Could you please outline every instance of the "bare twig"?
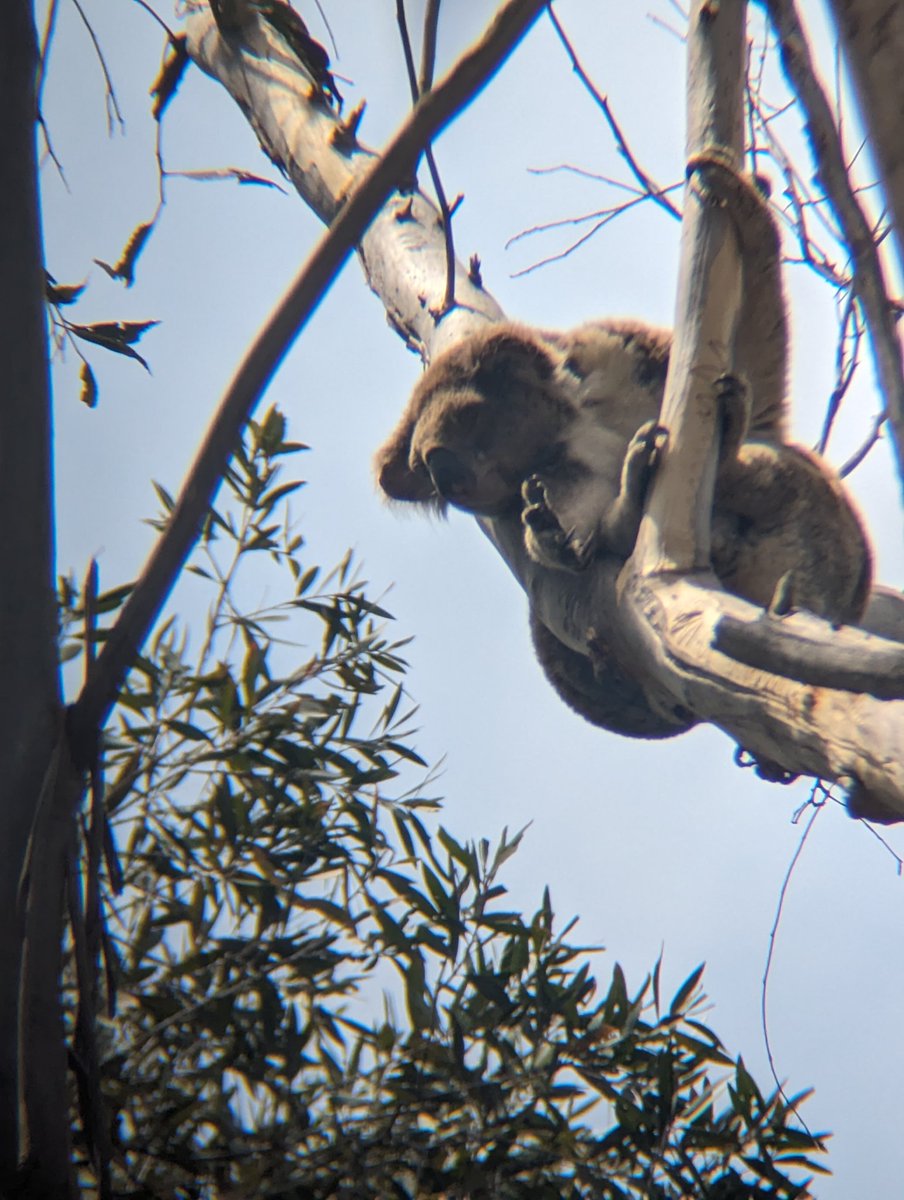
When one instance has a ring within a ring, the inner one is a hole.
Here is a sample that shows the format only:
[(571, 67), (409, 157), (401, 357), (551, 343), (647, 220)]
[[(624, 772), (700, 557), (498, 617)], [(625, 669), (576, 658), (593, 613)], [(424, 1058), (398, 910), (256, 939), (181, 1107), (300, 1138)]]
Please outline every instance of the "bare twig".
[(162, 28), (171, 42), (176, 41), (176, 35), (174, 32), (146, 0), (132, 0), (142, 9)]
[(108, 132), (112, 134), (114, 116), (122, 131), (125, 127), (125, 122), (117, 100), (111, 77), (99, 41), (91, 24), (78, 0), (72, 0), (94, 46), (104, 79)]
[(840, 319), (836, 358), (836, 382), (828, 402), (825, 420), (817, 447), (819, 454), (825, 454), (833, 425), (844, 397), (849, 389), (859, 365), (859, 352), (863, 329), (862, 317), (859, 304), (853, 292), (849, 292), (845, 299)]
[[(781, 887), (774, 920), (769, 936), (769, 944), (762, 981), (761, 996), (761, 1025), (769, 1067), (779, 1093), (788, 1104), (789, 1100), (777, 1072), (769, 1032), (767, 1012), (768, 987), (775, 948), (776, 939), (791, 879), (817, 817), (825, 806), (826, 794), (821, 784), (817, 783), (813, 786), (809, 803), (814, 808), (793, 855)], [(809, 1129), (798, 1110), (791, 1105), (804, 1130), (812, 1136)], [(817, 800), (818, 792), (823, 792), (823, 796)]]
[(602, 228), (616, 218), (638, 205), (649, 201), (651, 197), (648, 192), (636, 193), (634, 198), (607, 209), (576, 217), (559, 219), (541, 224), (519, 232), (506, 242), (506, 248), (525, 238), (536, 234), (571, 225), (578, 225), (593, 221), (593, 227), (568, 245), (564, 250), (547, 256), (512, 274), (512, 278), (519, 278), (529, 274), (543, 266), (565, 259), (588, 241)]
[(646, 193), (675, 218), (680, 219), (681, 214), (665, 194), (666, 189), (661, 189), (640, 166), (630, 149), (623, 133), (613, 115), (607, 98), (600, 93), (584, 70), (568, 37), (550, 5), (548, 11), (550, 20), (571, 61), (573, 69), (602, 112), (616, 141), (618, 148), (636, 179)]
[(894, 307), (889, 296), (873, 233), (851, 185), (837, 127), (833, 121), (830, 103), (814, 69), (808, 46), (793, 0), (764, 0), (778, 38), (783, 68), (803, 107), (806, 117), (806, 127), (819, 179), (837, 215), (854, 267), (854, 288), (862, 303), (868, 325), (877, 374), (884, 397), (897, 455), (902, 489), (904, 485), (904, 366), (895, 324)]
[[(442, 218), (446, 255), (446, 285), (442, 312), (448, 311), (455, 303), (455, 255), (451, 213), (431, 145), (427, 143), (424, 148), (424, 152)], [(396, 7), (398, 23), (413, 104), (417, 103), (421, 95), (430, 90), (430, 84), (425, 88), (421, 86), (415, 71), (415, 67), (405, 11), (404, 0), (397, 0)], [(427, 57), (427, 47), (425, 42), (421, 78), (432, 77), (436, 29), (434, 23), (432, 53)], [(438, 6), (437, 2), (434, 20), (438, 17)]]
[(60, 0), (52, 0), (48, 8), (40, 45), (36, 82), (36, 103), (37, 121), (44, 138), (47, 155), (53, 163), (65, 187), (69, 191), (69, 186), (60, 160), (54, 150), (47, 124), (42, 111), (43, 88), (47, 77), (47, 64), (51, 47)]
[(883, 411), (874, 419), (871, 429), (858, 448), (845, 462), (838, 472), (843, 478), (849, 476), (865, 459), (871, 450), (881, 439), (883, 427), (886, 423), (886, 415)]
[(73, 709), (73, 731), (89, 745), (106, 719), (135, 656), (146, 637), (193, 546), (205, 514), (215, 494), (242, 429), (296, 336), (384, 203), (411, 170), (421, 150), (493, 76), (545, 7), (545, 0), (510, 0), (498, 11), (482, 38), (472, 46), (438, 85), (420, 99), (383, 154), (363, 173), (330, 227), (248, 351), (225, 394), (180, 493), (167, 526), (105, 642), (93, 672)]
[(54, 32), (59, 6), (59, 0), (51, 0), (47, 12), (39, 49), (39, 60), (35, 87), (36, 93), (37, 111), (41, 111), (44, 84), (47, 76), (47, 63)]

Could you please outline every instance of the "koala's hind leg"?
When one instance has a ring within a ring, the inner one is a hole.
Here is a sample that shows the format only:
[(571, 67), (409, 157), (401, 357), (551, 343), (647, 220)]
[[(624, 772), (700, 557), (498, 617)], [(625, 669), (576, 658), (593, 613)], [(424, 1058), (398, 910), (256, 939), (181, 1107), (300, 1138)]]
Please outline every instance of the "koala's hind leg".
[(774, 442), (787, 440), (786, 397), (789, 345), (788, 323), (781, 268), (781, 242), (777, 226), (765, 196), (754, 180), (737, 172), (723, 153), (717, 147), (692, 158), (688, 165), (688, 174), (702, 200), (725, 207), (737, 234), (742, 264), (742, 299), (733, 346), (734, 369), (747, 383), (751, 392), (750, 436)]
[(716, 381), (716, 389), (721, 421), (720, 461), (732, 459), (736, 456), (747, 434), (750, 415), (750, 393), (743, 380), (732, 374), (725, 374)]
[(639, 428), (629, 443), (622, 468), (619, 493), (614, 503), (601, 519), (598, 539), (609, 551), (627, 558), (633, 551), (649, 485), (666, 443), (667, 430), (653, 421), (648, 421)]
[(863, 612), (871, 585), (871, 555), (864, 529), (839, 479), (817, 456), (798, 447), (752, 442), (743, 444), (734, 463), (725, 464), (716, 482), (712, 552), (714, 570), (726, 588), (762, 606), (769, 607), (783, 578), (790, 604), (834, 622), (855, 623)]

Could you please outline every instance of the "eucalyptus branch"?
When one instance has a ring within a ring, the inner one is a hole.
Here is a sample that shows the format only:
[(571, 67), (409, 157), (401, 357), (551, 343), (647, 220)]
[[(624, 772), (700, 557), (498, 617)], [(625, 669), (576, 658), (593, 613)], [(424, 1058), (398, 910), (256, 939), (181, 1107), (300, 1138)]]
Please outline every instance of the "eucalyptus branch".
[(216, 493), (241, 432), (266, 387), (320, 299), (401, 180), (409, 176), (420, 151), (493, 76), (545, 7), (545, 0), (509, 0), (495, 16), (481, 39), (473, 45), (435, 88), (423, 95), (381, 156), (366, 169), (296, 279), (251, 346), (226, 391), (183, 486), (167, 526), (105, 642), (92, 673), (73, 708), (71, 727), (80, 753), (89, 752), (98, 729), (103, 725), (127, 674), (191, 550), (209, 506)]
[[(451, 308), (455, 301), (455, 254), (452, 227), (452, 212), (448, 203), (431, 144), (427, 143), (424, 148), (424, 152), (442, 218), (446, 255), (446, 287), (442, 309), (443, 313)], [(424, 78), (432, 80), (433, 60), (435, 53), (435, 21), (432, 31), (434, 41), (432, 51), (424, 42), (424, 58), (420, 80), (416, 73), (412, 49), (405, 11), (404, 0), (397, 0), (397, 18), (413, 104), (417, 103), (421, 95), (430, 90), (430, 82), (423, 86)], [(435, 18), (438, 18), (438, 5), (436, 5)]]
[(895, 323), (895, 309), (887, 289), (874, 233), (851, 184), (839, 133), (826, 92), (817, 76), (803, 29), (793, 0), (763, 0), (777, 34), (783, 68), (803, 107), (810, 144), (818, 175), (835, 211), (854, 265), (854, 289), (862, 303), (869, 331), (877, 375), (887, 407), (887, 415), (897, 458), (902, 491), (904, 487), (904, 365)]
[(681, 213), (666, 195), (666, 191), (653, 181), (641, 167), (632, 152), (622, 131), (611, 110), (607, 97), (600, 93), (582, 66), (568, 37), (551, 7), (548, 11), (551, 22), (572, 64), (573, 69), (601, 111), (616, 141), (619, 150), (641, 188), (673, 217), (680, 220)]

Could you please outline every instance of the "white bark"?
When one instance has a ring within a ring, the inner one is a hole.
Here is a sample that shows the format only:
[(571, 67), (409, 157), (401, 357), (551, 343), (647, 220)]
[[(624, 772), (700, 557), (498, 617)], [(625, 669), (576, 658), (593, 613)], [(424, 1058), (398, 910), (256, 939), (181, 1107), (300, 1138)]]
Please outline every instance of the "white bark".
[[(730, 366), (727, 355), (740, 292), (740, 268), (725, 212), (690, 201), (687, 208), (675, 348), (663, 414), (671, 435), (634, 556), (618, 580), (619, 562), (603, 559), (580, 576), (545, 570), (527, 558), (516, 522), (481, 522), (544, 620), (563, 641), (586, 653), (593, 629), (603, 629), (622, 660), (633, 663), (654, 707), (665, 712), (683, 710), (718, 725), (765, 764), (778, 764), (785, 772), (815, 775), (851, 786), (853, 812), (880, 820), (904, 820), (904, 703), (800, 684), (733, 661), (712, 649), (713, 634), (723, 614), (754, 623), (761, 611), (721, 591), (708, 570), (709, 526), (716, 443), (714, 381)], [(299, 192), (328, 221), (370, 153), (335, 136), (339, 118), (308, 100), (311, 87), (301, 67), (261, 23), (224, 41), (205, 6), (197, 8), (187, 18), (189, 52), (197, 63), (231, 92), (253, 125), (267, 153), (283, 163)], [(428, 360), (450, 341), (502, 315), (494, 300), (457, 268), (457, 309), (438, 320), (445, 280), (444, 244), (435, 208), (422, 196), (395, 196), (368, 231), (361, 250), (369, 282), (387, 306), (392, 322)], [(697, 0), (691, 13), (689, 152), (718, 147), (739, 163), (744, 0)], [(786, 624), (810, 634), (818, 625), (827, 644), (847, 646), (865, 662), (877, 640), (857, 631), (836, 631), (810, 617), (791, 617)]]

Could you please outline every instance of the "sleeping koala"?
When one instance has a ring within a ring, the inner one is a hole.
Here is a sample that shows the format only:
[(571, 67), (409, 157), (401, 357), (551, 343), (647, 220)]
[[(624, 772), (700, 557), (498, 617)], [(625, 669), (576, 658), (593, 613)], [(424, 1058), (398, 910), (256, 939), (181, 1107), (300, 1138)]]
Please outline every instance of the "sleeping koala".
[[(591, 323), (567, 333), (543, 332), (508, 323), (491, 326), (459, 342), (437, 358), (420, 380), (397, 428), (376, 456), (379, 484), (389, 498), (444, 509), (448, 503), (476, 515), (520, 521), (529, 556), (551, 569), (579, 571), (600, 554), (625, 560), (632, 551), (651, 474), (664, 445), (665, 432), (658, 423), (670, 348), (670, 333), (635, 322), (610, 320)], [(779, 580), (790, 574), (793, 603), (835, 622), (857, 621), (870, 591), (871, 559), (863, 529), (839, 481), (820, 458), (785, 441), (787, 334), (777, 231), (757, 189), (715, 159), (696, 164), (712, 202), (727, 204), (737, 227), (744, 269), (744, 294), (732, 358), (744, 381), (725, 380), (720, 397), (724, 425), (712, 524), (712, 566), (726, 588), (760, 605), (768, 606)], [(592, 722), (632, 736), (668, 736), (689, 727), (690, 718), (669, 720), (652, 711), (640, 686), (598, 632), (589, 630), (586, 656), (564, 645), (531, 614), (535, 648), (549, 680), (570, 705)]]

